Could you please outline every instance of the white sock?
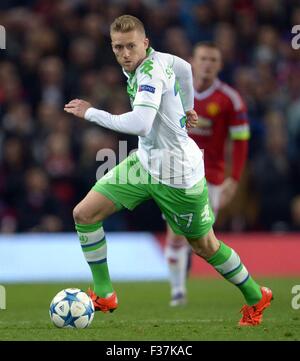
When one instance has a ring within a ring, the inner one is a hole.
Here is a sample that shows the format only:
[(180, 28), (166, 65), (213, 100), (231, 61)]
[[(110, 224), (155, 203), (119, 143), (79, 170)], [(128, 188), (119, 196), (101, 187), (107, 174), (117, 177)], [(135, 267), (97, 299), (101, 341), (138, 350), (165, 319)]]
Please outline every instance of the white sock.
[(189, 246), (186, 242), (180, 246), (175, 247), (172, 245), (167, 244), (165, 250), (165, 256), (167, 260), (169, 271), (170, 278), (171, 292), (172, 297), (178, 293), (186, 294), (186, 281), (187, 267), (189, 248), (190, 250)]

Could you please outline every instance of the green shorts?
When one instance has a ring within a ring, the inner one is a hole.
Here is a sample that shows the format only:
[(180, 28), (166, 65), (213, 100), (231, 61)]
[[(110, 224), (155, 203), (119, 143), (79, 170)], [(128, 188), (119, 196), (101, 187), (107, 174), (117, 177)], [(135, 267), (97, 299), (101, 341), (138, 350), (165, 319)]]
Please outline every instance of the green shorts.
[[(125, 208), (132, 210), (141, 203), (149, 199), (153, 199), (161, 210), (174, 233), (185, 236), (188, 238), (197, 238), (203, 236), (209, 232), (215, 220), (208, 198), (208, 191), (205, 178), (191, 188), (187, 189), (179, 188), (175, 188), (161, 183), (150, 175), (142, 166), (136, 154), (137, 153), (133, 153), (118, 165), (111, 170), (99, 180), (96, 183), (92, 189), (104, 195), (108, 198), (113, 201), (118, 211)], [(151, 222), (151, 215), (149, 215), (149, 222)]]

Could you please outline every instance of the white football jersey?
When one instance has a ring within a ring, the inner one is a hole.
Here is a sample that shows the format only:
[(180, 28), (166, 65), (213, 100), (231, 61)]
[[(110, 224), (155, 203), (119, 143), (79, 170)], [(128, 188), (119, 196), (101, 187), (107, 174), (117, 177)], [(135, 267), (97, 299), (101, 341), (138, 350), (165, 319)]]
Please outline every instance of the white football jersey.
[(201, 151), (195, 142), (188, 136), (185, 124), (186, 118), (182, 100), (182, 94), (179, 83), (173, 70), (174, 57), (172, 55), (155, 51), (151, 47), (147, 51), (147, 57), (138, 67), (134, 73), (127, 73), (123, 70), (128, 79), (127, 82), (127, 91), (129, 95), (132, 108), (136, 106), (151, 107), (156, 109), (157, 113), (150, 132), (146, 137), (139, 136), (139, 141), (137, 155), (142, 165), (151, 175), (155, 179), (167, 185), (178, 188), (190, 188), (198, 182), (204, 177), (204, 169), (203, 156)]

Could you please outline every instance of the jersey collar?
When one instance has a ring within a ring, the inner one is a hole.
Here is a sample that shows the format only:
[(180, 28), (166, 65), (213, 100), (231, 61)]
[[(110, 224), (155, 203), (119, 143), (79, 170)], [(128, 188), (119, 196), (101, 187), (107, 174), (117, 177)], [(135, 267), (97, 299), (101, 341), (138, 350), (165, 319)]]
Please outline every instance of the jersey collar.
[(197, 92), (194, 88), (194, 93), (195, 99), (200, 100), (202, 100), (208, 97), (220, 86), (221, 82), (218, 78), (216, 79), (215, 79), (211, 86), (209, 88), (202, 92)]

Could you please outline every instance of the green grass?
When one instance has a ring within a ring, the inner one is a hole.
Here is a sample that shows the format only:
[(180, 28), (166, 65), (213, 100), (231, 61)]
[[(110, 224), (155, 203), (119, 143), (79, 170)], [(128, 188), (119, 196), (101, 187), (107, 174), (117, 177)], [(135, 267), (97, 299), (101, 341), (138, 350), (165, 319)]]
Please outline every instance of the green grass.
[(300, 284), (299, 280), (293, 279), (269, 279), (259, 280), (261, 284), (272, 287), (274, 294), (274, 300), (271, 307), (264, 313), (264, 321), (262, 325), (254, 327), (241, 328), (236, 325), (240, 316), (239, 311), (243, 303), (243, 299), (238, 289), (220, 279), (192, 279), (188, 281), (189, 301), (187, 306), (179, 308), (172, 308), (168, 307), (169, 297), (169, 287), (167, 282), (139, 283), (115, 283), (115, 288), (118, 294), (120, 306), (117, 311), (111, 314), (96, 313), (93, 323), (88, 329), (79, 330), (73, 329), (57, 329), (51, 324), (48, 313), (49, 304), (54, 295), (63, 288), (71, 287), (88, 288), (83, 284), (54, 284), (6, 285), (7, 297), (7, 309), (0, 312), (0, 340), (171, 340), (189, 341), (194, 340), (300, 340), (300, 310), (293, 310), (291, 306), (291, 289), (293, 285)]

